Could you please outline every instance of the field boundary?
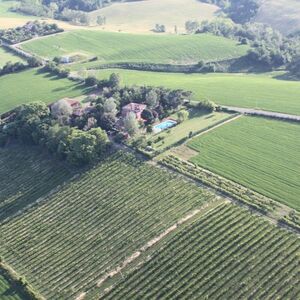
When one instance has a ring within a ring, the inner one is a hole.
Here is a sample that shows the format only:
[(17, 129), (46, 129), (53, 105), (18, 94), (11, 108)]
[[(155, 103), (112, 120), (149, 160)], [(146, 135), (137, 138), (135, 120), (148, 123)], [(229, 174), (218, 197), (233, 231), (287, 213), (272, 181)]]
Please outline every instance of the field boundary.
[[(203, 188), (230, 201), (234, 204), (245, 208), (265, 218), (271, 223), (296, 234), (300, 236), (300, 229), (286, 222), (282, 222), (283, 217), (279, 214), (281, 210), (285, 211), (285, 215), (287, 215), (294, 210), (293, 209), (272, 199), (269, 198), (241, 185), (202, 168), (194, 165), (171, 154), (169, 157), (185, 164), (190, 167), (199, 169), (202, 173), (207, 173), (209, 180), (204, 180), (193, 174), (188, 171), (183, 170), (182, 167), (175, 167), (173, 163), (169, 163), (166, 157), (164, 157), (155, 164), (169, 171), (180, 175), (186, 179), (191, 181)], [(266, 203), (260, 207), (258, 199), (257, 203), (259, 204), (251, 203), (248, 198), (246, 202), (239, 194), (235, 195), (230, 191), (226, 191), (223, 186), (224, 182), (231, 182), (234, 187), (238, 190), (244, 189), (246, 197), (249, 197), (249, 193), (255, 195), (270, 202)], [(213, 179), (218, 178), (220, 182), (216, 184), (211, 182), (211, 178)]]

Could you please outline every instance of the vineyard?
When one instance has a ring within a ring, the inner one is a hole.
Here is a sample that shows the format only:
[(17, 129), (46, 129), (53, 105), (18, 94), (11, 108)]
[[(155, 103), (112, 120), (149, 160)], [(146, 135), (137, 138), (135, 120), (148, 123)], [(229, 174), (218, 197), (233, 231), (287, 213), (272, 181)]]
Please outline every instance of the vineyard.
[(14, 215), (23, 208), (33, 203), (39, 198), (45, 195), (54, 188), (61, 184), (66, 180), (71, 177), (71, 174), (63, 165), (44, 154), (37, 148), (33, 147), (19, 146), (12, 146), (5, 148), (0, 148), (0, 205), (0, 223), (6, 219)]
[(137, 249), (172, 225), (179, 219), (206, 201), (215, 199), (213, 195), (207, 193), (191, 183), (186, 182), (176, 176), (140, 161), (128, 154), (117, 153), (98, 166), (87, 172), (67, 185), (51, 196), (46, 202), (1, 226), (0, 252), (9, 265), (28, 280), (45, 297), (49, 299), (71, 299), (94, 288), (100, 277), (125, 259)]
[(105, 295), (100, 299), (218, 299), (300, 299), (300, 260), (299, 256), (300, 244), (299, 238), (295, 235), (279, 229), (260, 218), (253, 215), (246, 211), (231, 204), (223, 204), (211, 212), (199, 218), (190, 225), (185, 227), (155, 253), (152, 258), (123, 279)]
[(300, 185), (299, 179), (300, 173), (300, 124), (294, 123), (286, 122), (257, 117), (242, 117), (235, 121), (218, 128), (208, 134), (192, 139), (187, 146), (200, 153), (189, 160), (193, 163), (240, 184), (272, 199), (276, 200), (297, 210), (300, 209), (299, 193)]

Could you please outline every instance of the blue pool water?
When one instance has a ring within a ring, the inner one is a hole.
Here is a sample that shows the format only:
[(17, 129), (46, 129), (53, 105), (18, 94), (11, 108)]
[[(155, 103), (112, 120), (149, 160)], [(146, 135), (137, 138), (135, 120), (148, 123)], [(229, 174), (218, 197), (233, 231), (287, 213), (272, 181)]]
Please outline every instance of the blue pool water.
[(174, 126), (177, 125), (177, 122), (173, 120), (167, 120), (163, 122), (154, 126), (153, 128), (155, 132), (159, 132), (165, 130)]

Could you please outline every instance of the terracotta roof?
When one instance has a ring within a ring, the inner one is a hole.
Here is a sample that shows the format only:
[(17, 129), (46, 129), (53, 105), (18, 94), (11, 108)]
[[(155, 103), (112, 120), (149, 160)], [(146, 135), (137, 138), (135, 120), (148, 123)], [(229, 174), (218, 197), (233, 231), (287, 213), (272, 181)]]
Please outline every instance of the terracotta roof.
[(147, 106), (144, 104), (134, 103), (130, 103), (126, 105), (121, 109), (129, 110), (133, 112), (142, 112)]

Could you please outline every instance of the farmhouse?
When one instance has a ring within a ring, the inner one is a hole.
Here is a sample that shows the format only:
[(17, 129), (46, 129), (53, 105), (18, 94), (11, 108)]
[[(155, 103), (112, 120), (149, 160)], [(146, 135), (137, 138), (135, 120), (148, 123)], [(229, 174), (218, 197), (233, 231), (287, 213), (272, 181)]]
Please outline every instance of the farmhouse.
[(134, 113), (136, 117), (137, 120), (141, 120), (142, 119), (141, 115), (144, 110), (146, 109), (147, 105), (143, 104), (135, 103), (129, 103), (128, 105), (124, 106), (123, 105), (122, 112), (122, 116), (123, 118), (127, 117), (129, 113)]

